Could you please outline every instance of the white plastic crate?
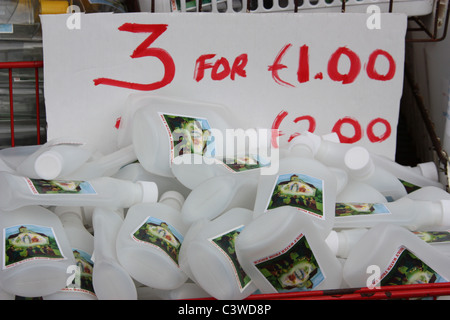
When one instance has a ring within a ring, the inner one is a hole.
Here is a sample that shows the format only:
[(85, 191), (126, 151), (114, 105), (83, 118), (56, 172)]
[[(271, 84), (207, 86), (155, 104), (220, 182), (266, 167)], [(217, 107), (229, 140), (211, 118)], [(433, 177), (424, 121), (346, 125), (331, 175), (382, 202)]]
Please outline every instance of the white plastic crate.
[[(297, 12), (341, 12), (344, 8), (346, 12), (365, 13), (370, 5), (375, 5), (383, 12), (405, 13), (409, 16), (421, 16), (430, 14), (433, 10), (434, 0), (393, 0), (391, 5), (391, 0), (347, 0), (343, 9), (342, 0), (297, 0)], [(239, 12), (262, 13), (295, 11), (296, 0), (203, 0), (201, 10), (207, 12)], [(187, 0), (163, 0), (155, 2), (154, 12), (171, 12), (175, 11), (186, 12), (193, 12), (200, 11), (199, 1)], [(139, 0), (141, 11), (152, 11), (151, 4), (152, 0)]]

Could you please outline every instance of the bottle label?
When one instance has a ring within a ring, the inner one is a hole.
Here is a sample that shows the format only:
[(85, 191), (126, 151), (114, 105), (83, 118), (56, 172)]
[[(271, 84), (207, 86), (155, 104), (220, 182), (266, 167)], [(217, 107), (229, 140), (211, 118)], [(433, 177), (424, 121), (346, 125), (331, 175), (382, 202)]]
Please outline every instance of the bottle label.
[(304, 174), (284, 174), (278, 176), (274, 186), (267, 206), (265, 211), (283, 206), (292, 206), (319, 219), (325, 219), (324, 212), (325, 212), (324, 201), (324, 181)]
[(84, 181), (53, 180), (36, 179), (24, 178), (31, 192), (36, 195), (51, 194), (97, 194), (91, 183)]
[(312, 290), (325, 280), (325, 276), (322, 271), (308, 243), (306, 238), (303, 234), (299, 234), (287, 247), (275, 253), (257, 260), (253, 262), (255, 266), (261, 273), (279, 293), (283, 292), (302, 291)]
[(141, 223), (137, 229), (132, 232), (131, 238), (137, 242), (152, 246), (160, 250), (169, 256), (174, 263), (178, 266), (179, 251), (184, 238), (174, 227), (165, 221), (149, 216)]
[[(403, 246), (400, 246), (396, 252), (385, 270), (381, 275), (379, 279), (378, 284), (382, 286), (415, 284), (448, 282), (448, 280), (438, 274), (430, 267), (422, 261), (413, 253)], [(374, 280), (372, 285), (377, 285), (376, 280)]]
[(175, 157), (185, 154), (198, 154), (207, 157), (214, 157), (215, 153), (215, 146), (212, 137), (211, 128), (207, 119), (198, 117), (193, 118), (188, 116), (160, 113), (159, 114), (161, 119), (167, 131), (170, 142), (170, 163), (172, 163)]
[(388, 208), (382, 203), (365, 203), (349, 202), (347, 203), (336, 203), (335, 210), (336, 218), (343, 217), (361, 215), (387, 214), (391, 214)]
[(72, 249), (76, 263), (72, 277), (69, 279), (73, 279), (71, 283), (61, 290), (64, 292), (76, 292), (90, 295), (96, 297), (93, 285), (92, 279), (94, 263), (90, 254), (82, 250), (78, 249)]
[(450, 231), (414, 231), (413, 233), (415, 234), (423, 240), (428, 243), (446, 243), (450, 242)]
[(7, 269), (29, 261), (38, 260), (65, 260), (66, 258), (61, 250), (56, 236), (52, 227), (27, 224), (23, 224), (3, 228), (4, 250), (2, 269)]
[(219, 161), (222, 164), (231, 172), (236, 173), (257, 169), (271, 165), (270, 159), (266, 157), (260, 155), (252, 154), (247, 155), (239, 157), (226, 157)]
[(221, 253), (225, 256), (232, 267), (238, 285), (241, 293), (251, 282), (250, 277), (245, 273), (237, 259), (235, 248), (235, 241), (237, 237), (243, 229), (244, 227), (243, 225), (208, 239)]
[(404, 185), (404, 186), (408, 194), (421, 188), (421, 187), (414, 184), (401, 179), (398, 180)]

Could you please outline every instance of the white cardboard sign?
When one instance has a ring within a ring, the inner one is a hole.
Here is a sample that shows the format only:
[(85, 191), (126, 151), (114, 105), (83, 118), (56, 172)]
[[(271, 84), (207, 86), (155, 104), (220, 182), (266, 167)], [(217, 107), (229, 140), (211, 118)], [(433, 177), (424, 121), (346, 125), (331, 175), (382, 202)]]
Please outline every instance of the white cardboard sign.
[[(403, 81), (404, 43), (407, 18), (402, 14), (388, 14), (324, 13), (313, 14), (287, 13), (254, 14), (170, 13), (87, 14), (74, 13), (62, 15), (46, 15), (41, 17), (43, 30), (45, 94), (48, 128), (48, 139), (70, 135), (79, 137), (98, 146), (100, 151), (107, 153), (116, 150), (116, 122), (124, 111), (126, 99), (130, 94), (144, 92), (169, 97), (223, 104), (235, 114), (239, 128), (275, 128), (281, 131), (280, 144), (285, 144), (301, 131), (308, 130), (317, 134), (337, 132), (344, 141), (365, 146), (372, 151), (394, 159), (397, 121)], [(369, 24), (374, 19), (378, 19), (376, 24)]]

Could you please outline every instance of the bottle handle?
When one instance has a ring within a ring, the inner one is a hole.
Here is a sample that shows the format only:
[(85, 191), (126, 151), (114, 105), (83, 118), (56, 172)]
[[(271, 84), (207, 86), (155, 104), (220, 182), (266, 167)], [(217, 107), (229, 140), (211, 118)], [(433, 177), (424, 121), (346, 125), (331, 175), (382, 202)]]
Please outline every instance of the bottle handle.
[(333, 173), (336, 178), (337, 183), (337, 187), (336, 194), (340, 193), (345, 187), (347, 185), (348, 181), (348, 175), (346, 171), (342, 169), (334, 167), (329, 167), (330, 171)]

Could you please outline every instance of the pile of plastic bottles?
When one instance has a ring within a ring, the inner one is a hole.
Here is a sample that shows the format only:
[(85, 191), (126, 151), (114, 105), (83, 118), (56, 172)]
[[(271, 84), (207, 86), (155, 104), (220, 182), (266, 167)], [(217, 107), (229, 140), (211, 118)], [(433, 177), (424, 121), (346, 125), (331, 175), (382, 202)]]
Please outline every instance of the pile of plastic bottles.
[(370, 152), (364, 147), (339, 143), (333, 135), (319, 136), (306, 131), (267, 158), (248, 151), (222, 152), (218, 143), (226, 129), (235, 128), (232, 118), (222, 106), (141, 95), (132, 98), (121, 123), (117, 150), (105, 155), (76, 137), (60, 137), (39, 145), (8, 148), (0, 151), (0, 225), (4, 244), (1, 254), (0, 286), (2, 299), (30, 298), (49, 299), (183, 299), (189, 298), (244, 299), (251, 295), (302, 291), (444, 282), (450, 281), (450, 196), (439, 179), (437, 166), (432, 161), (409, 168)]

